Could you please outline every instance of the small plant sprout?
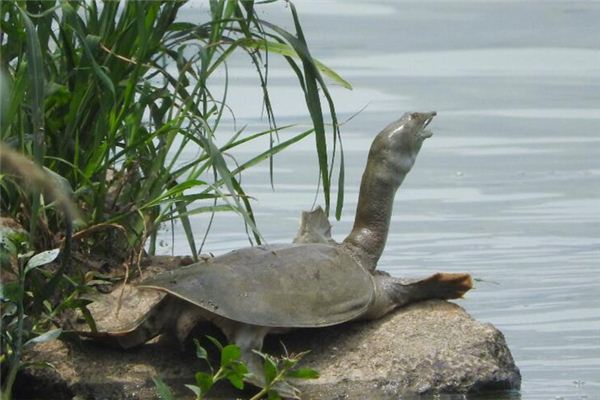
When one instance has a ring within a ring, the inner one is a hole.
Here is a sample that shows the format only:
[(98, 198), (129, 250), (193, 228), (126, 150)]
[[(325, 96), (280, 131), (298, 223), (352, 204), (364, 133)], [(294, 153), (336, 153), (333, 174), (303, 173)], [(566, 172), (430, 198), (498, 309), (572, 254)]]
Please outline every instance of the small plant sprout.
[(285, 355), (281, 357), (276, 357), (262, 352), (254, 351), (263, 358), (264, 377), (265, 385), (251, 400), (256, 400), (266, 398), (270, 400), (282, 399), (280, 389), (287, 393), (291, 392), (296, 393), (297, 389), (288, 383), (290, 379), (315, 379), (319, 377), (319, 373), (316, 370), (308, 368), (298, 368), (297, 365), (305, 355), (309, 353), (308, 351), (295, 354), (288, 354), (286, 349)]
[(60, 250), (56, 249), (46, 251), (36, 254), (32, 251), (20, 252), (25, 250), (27, 246), (19, 243), (15, 243), (9, 238), (2, 238), (2, 251), (11, 250), (16, 251), (17, 267), (16, 273), (17, 277), (16, 281), (0, 283), (0, 300), (2, 304), (2, 354), (0, 361), (2, 365), (6, 365), (7, 371), (6, 379), (2, 383), (2, 400), (10, 400), (12, 396), (12, 388), (18, 371), (23, 366), (21, 360), (23, 349), (32, 345), (56, 339), (62, 333), (61, 329), (51, 329), (41, 333), (35, 331), (35, 325), (31, 328), (25, 322), (28, 317), (25, 310), (33, 301), (34, 294), (26, 289), (26, 277), (34, 270), (54, 261), (59, 254)]
[[(231, 385), (240, 390), (244, 389), (244, 379), (248, 374), (248, 368), (241, 360), (241, 350), (236, 344), (229, 344), (224, 346), (215, 338), (207, 336), (219, 352), (219, 367), (216, 371), (209, 359), (207, 350), (202, 347), (197, 339), (193, 340), (195, 345), (196, 355), (199, 359), (204, 360), (208, 367), (208, 372), (196, 372), (195, 377), (195, 384), (184, 385), (195, 394), (197, 400), (205, 399), (207, 395), (217, 382), (227, 380)], [(287, 393), (292, 389), (298, 391), (286, 382), (290, 379), (314, 379), (319, 377), (318, 371), (307, 368), (297, 368), (297, 363), (309, 352), (304, 352), (297, 354), (287, 354), (280, 358), (260, 352), (255, 352), (263, 358), (265, 386), (249, 400), (270, 399), (281, 399), (282, 397), (278, 390), (285, 389)], [(174, 400), (173, 391), (158, 376), (154, 380), (158, 396), (163, 400)]]

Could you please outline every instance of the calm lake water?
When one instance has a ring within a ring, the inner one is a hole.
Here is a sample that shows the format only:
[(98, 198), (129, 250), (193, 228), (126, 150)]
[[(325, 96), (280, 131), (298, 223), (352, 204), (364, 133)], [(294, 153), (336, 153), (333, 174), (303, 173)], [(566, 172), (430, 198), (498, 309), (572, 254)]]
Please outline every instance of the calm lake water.
[[(342, 128), (346, 165), (346, 201), (342, 220), (334, 223), (334, 237), (341, 241), (351, 229), (360, 179), (372, 137), (382, 128), (407, 110), (438, 110), (438, 116), (430, 127), (436, 134), (425, 143), (416, 165), (397, 194), (390, 236), (379, 267), (399, 276), (416, 276), (437, 271), (470, 271), (478, 281), (477, 288), (459, 303), (477, 319), (495, 324), (504, 333), (523, 376), (521, 399), (600, 399), (600, 2), (582, 1), (335, 1), (296, 1), (313, 55), (351, 81), (354, 91), (331, 87), (341, 121), (367, 107)], [(267, 163), (249, 171), (242, 178), (246, 192), (253, 196), (258, 226), (268, 242), (290, 242), (295, 233), (300, 211), (312, 208), (318, 176), (313, 142), (307, 139), (275, 159), (275, 191), (270, 188)], [(238, 127), (248, 124), (248, 133), (264, 127), (258, 83), (248, 59), (241, 58), (229, 66), (232, 87), (228, 98), (236, 114)], [(285, 64), (272, 57), (269, 75), (271, 93), (279, 124), (308, 122), (307, 112), (293, 76)], [(248, 244), (238, 216), (219, 214), (203, 251), (218, 254)], [(179, 226), (163, 232), (162, 253), (189, 254)], [(264, 16), (292, 29), (288, 10), (282, 4), (267, 7)], [(203, 21), (207, 11), (200, 1), (192, 4), (185, 19)], [(242, 162), (258, 152), (264, 143), (255, 143), (234, 154)], [(200, 216), (193, 221), (200, 238), (207, 220)]]

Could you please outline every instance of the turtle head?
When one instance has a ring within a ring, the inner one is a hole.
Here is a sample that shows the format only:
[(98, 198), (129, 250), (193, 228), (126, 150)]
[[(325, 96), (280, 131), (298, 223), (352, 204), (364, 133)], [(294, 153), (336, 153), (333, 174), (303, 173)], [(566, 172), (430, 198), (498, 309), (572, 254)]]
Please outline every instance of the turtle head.
[(380, 160), (383, 165), (393, 169), (393, 171), (388, 171), (394, 174), (400, 173), (405, 174), (409, 172), (413, 165), (424, 140), (432, 136), (432, 132), (426, 129), (437, 112), (433, 111), (431, 112), (412, 112), (406, 113), (398, 120), (387, 126), (376, 138), (373, 143), (370, 154), (375, 160)]

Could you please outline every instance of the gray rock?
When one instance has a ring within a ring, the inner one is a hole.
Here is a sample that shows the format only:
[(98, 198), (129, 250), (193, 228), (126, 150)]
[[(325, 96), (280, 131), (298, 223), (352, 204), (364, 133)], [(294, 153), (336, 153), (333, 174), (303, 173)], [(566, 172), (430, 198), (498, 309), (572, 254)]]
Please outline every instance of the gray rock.
[[(520, 385), (520, 375), (502, 334), (491, 325), (475, 321), (460, 306), (444, 301), (426, 301), (401, 309), (380, 320), (368, 322), (356, 322), (328, 328), (299, 330), (267, 341), (266, 351), (281, 351), (280, 340), (290, 352), (310, 351), (301, 364), (316, 369), (322, 374), (318, 380), (299, 382), (305, 399), (396, 399), (401, 395), (441, 393), (458, 393), (518, 389)], [(175, 345), (164, 340), (156, 340), (137, 349), (126, 351), (109, 349), (90, 343), (67, 344), (58, 341), (37, 345), (26, 355), (29, 361), (53, 363), (55, 369), (27, 369), (21, 378), (19, 398), (71, 398), (75, 395), (82, 399), (144, 399), (156, 397), (152, 378), (159, 375), (180, 394), (190, 394), (182, 385), (194, 382), (194, 373), (203, 369), (203, 363), (195, 358), (192, 347), (183, 352)], [(100, 323), (109, 326), (127, 321), (154, 299), (133, 292), (125, 298), (119, 321), (114, 318), (114, 299), (119, 296), (116, 290), (111, 300), (98, 304), (93, 312), (100, 317)], [(224, 385), (215, 389), (214, 398), (232, 398), (244, 395)], [(48, 387), (56, 388), (49, 393)]]
[(303, 342), (306, 347), (313, 350), (305, 359), (306, 363), (320, 372), (321, 377), (317, 380), (304, 383), (302, 387), (307, 399), (329, 399), (340, 396), (347, 399), (372, 398), (397, 398), (401, 394), (456, 393), (519, 389), (521, 379), (503, 335), (493, 325), (481, 323), (473, 319), (458, 305), (444, 301), (434, 300), (415, 304), (397, 311), (384, 319), (366, 323), (356, 323), (316, 331), (302, 339), (300, 331), (288, 337), (293, 342)]

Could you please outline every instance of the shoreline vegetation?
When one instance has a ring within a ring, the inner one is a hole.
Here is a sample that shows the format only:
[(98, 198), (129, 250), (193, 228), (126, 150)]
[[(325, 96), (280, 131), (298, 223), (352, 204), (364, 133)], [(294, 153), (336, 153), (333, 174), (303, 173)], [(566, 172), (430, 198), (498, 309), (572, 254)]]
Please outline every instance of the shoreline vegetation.
[[(207, 19), (197, 23), (179, 22), (177, 17), (185, 8), (186, 1), (5, 1), (1, 2), (0, 57), (0, 183), (2, 296), (2, 400), (10, 399), (17, 372), (24, 366), (21, 360), (25, 347), (57, 338), (67, 316), (79, 311), (92, 330), (96, 325), (81, 295), (96, 290), (104, 291), (138, 273), (143, 254), (154, 254), (159, 226), (179, 222), (184, 230), (193, 260), (198, 258), (216, 212), (236, 212), (244, 221), (250, 243), (262, 242), (249, 195), (240, 182), (240, 174), (259, 163), (267, 161), (272, 185), (274, 155), (312, 134), (315, 138), (321, 188), (327, 212), (340, 217), (343, 203), (344, 167), (340, 133), (334, 105), (324, 77), (348, 89), (351, 85), (311, 56), (295, 6), (286, 0), (294, 33), (260, 18), (261, 2), (226, 0), (207, 1)], [(222, 126), (226, 115), (236, 115), (227, 102), (229, 79), (227, 62), (236, 52), (247, 55), (262, 93), (262, 102), (268, 128), (259, 132), (229, 131)], [(300, 133), (287, 134), (293, 126), (278, 126), (268, 91), (269, 57), (283, 57), (297, 78), (298, 89), (304, 96), (313, 127)], [(234, 150), (244, 143), (268, 138), (269, 146), (245, 162), (237, 163)], [(212, 216), (202, 232), (190, 223), (190, 216), (202, 213)], [(183, 149), (193, 148), (198, 157), (191, 161), (181, 160)], [(333, 181), (337, 182), (337, 199), (329, 198)]]

